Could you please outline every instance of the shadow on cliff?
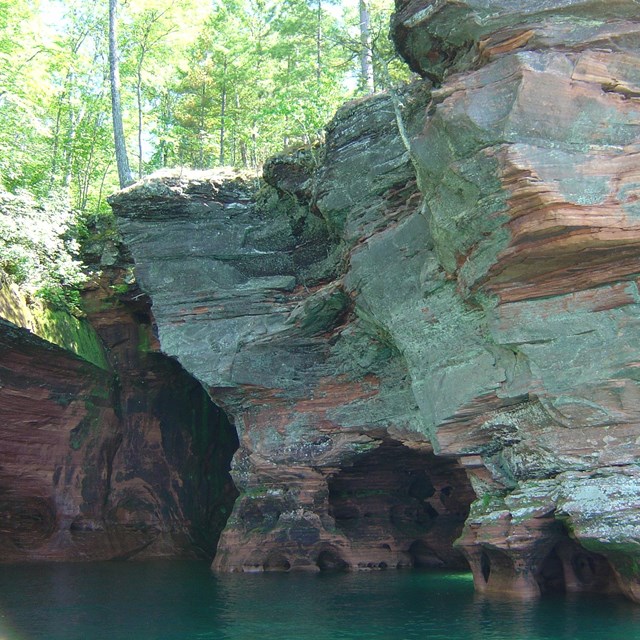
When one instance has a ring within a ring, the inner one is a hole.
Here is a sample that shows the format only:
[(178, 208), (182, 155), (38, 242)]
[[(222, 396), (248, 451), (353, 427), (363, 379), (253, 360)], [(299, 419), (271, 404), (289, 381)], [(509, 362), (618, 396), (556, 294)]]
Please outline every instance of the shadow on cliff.
[(131, 287), (123, 294), (114, 291), (123, 270), (113, 269), (85, 292), (88, 319), (95, 330), (94, 351), (100, 351), (102, 367), (11, 322), (2, 322), (0, 331), (0, 562), (101, 560), (185, 556), (213, 557), (220, 536), (238, 494), (229, 473), (231, 459), (238, 446), (237, 436), (225, 413), (213, 403), (202, 386), (175, 361), (156, 351), (149, 302)]

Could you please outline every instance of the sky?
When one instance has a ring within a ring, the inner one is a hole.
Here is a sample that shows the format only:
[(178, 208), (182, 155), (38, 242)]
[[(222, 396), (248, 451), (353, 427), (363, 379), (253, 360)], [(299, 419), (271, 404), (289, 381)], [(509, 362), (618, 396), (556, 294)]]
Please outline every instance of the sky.
[(55, 31), (60, 30), (64, 19), (62, 8), (59, 2), (55, 0), (41, 0), (40, 2), (42, 19), (45, 25)]

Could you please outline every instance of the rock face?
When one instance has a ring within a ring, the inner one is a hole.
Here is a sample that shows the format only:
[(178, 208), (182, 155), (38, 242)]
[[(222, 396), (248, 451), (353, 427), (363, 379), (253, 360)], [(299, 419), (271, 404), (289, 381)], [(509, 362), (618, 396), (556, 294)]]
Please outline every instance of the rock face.
[(62, 312), (51, 313), (35, 305), (27, 306), (13, 288), (3, 284), (0, 294), (0, 514), (0, 561), (78, 560), (185, 555), (211, 555), (236, 494), (228, 474), (228, 461), (235, 448), (235, 434), (196, 381), (189, 377), (177, 364), (150, 349), (150, 319), (144, 303), (123, 305), (105, 280), (90, 291), (93, 327)]
[[(470, 560), (478, 589), (535, 593), (550, 586), (543, 574), (555, 562), (559, 581), (568, 589), (618, 588), (638, 600), (637, 545), (639, 532), (633, 514), (637, 502), (638, 418), (638, 251), (640, 236), (637, 215), (639, 120), (637, 47), (640, 30), (636, 2), (620, 2), (611, 7), (598, 2), (443, 2), (399, 2), (394, 27), (398, 44), (415, 67), (440, 82), (422, 133), (411, 141), (437, 260), (469, 312), (479, 314), (479, 325), (467, 318), (459, 333), (484, 336), (476, 356), (467, 361), (476, 371), (464, 377), (464, 396), (434, 420), (434, 444), (441, 453), (468, 455), (467, 464), (477, 492), (502, 497), (476, 502), (460, 543)], [(566, 558), (565, 534), (589, 552), (587, 576), (576, 568), (582, 561)], [(459, 368), (440, 364), (445, 381), (459, 379)]]
[(151, 298), (162, 350), (178, 360), (231, 416), (241, 441), (232, 472), (240, 494), (219, 545), (213, 567), (227, 571), (389, 567), (411, 565), (457, 565), (463, 552), (481, 592), (533, 596), (552, 590), (620, 591), (640, 602), (640, 468), (639, 211), (640, 78), (637, 51), (640, 23), (635, 2), (479, 0), (398, 0), (393, 29), (399, 51), (423, 78), (395, 98), (382, 94), (344, 107), (328, 127), (326, 146), (272, 160), (265, 169), (266, 188), (224, 175), (168, 176), (149, 179), (117, 194), (111, 201), (137, 265), (138, 281)]

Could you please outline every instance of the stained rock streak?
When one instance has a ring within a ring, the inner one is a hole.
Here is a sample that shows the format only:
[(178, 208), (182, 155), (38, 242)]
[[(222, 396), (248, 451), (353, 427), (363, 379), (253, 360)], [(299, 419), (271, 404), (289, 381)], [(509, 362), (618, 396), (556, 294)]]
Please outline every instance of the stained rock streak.
[(139, 292), (124, 304), (114, 293), (108, 274), (85, 293), (90, 324), (61, 312), (50, 313), (36, 304), (26, 305), (16, 290), (3, 282), (0, 328), (0, 562), (96, 560), (200, 555), (212, 558), (218, 536), (228, 517), (236, 493), (228, 474), (228, 462), (237, 445), (233, 429), (197, 383), (175, 363), (153, 350), (148, 302)]

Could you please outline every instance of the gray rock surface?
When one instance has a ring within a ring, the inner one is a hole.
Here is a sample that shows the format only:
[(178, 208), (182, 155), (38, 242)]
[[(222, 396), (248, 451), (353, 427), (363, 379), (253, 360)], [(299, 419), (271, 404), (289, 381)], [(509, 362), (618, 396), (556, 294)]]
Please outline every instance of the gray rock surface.
[[(265, 169), (266, 187), (219, 175), (151, 177), (110, 199), (135, 259), (140, 286), (151, 296), (162, 349), (182, 363), (232, 416), (241, 441), (232, 474), (241, 494), (221, 541), (215, 565), (220, 570), (286, 570), (457, 562), (450, 544), (457, 535), (480, 591), (531, 596), (553, 589), (619, 591), (638, 601), (636, 493), (640, 432), (638, 287), (640, 232), (636, 207), (640, 193), (637, 3), (466, 1), (398, 1), (394, 30), (398, 48), (425, 79), (397, 96), (410, 144), (402, 143), (392, 99), (384, 94), (344, 106), (327, 129), (326, 146), (271, 160)], [(356, 484), (365, 473), (381, 499), (363, 509), (366, 495), (343, 497), (345, 476)], [(400, 467), (427, 473), (434, 492), (423, 492), (393, 470)], [(362, 525), (367, 511), (378, 524), (375, 534)], [(447, 522), (438, 535), (444, 543), (434, 547), (434, 522)], [(460, 525), (475, 497), (463, 532)]]

